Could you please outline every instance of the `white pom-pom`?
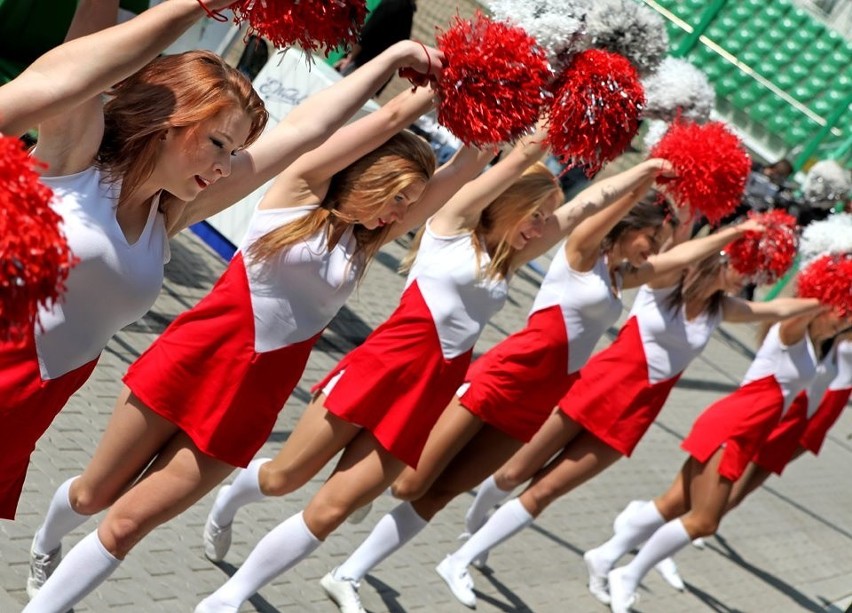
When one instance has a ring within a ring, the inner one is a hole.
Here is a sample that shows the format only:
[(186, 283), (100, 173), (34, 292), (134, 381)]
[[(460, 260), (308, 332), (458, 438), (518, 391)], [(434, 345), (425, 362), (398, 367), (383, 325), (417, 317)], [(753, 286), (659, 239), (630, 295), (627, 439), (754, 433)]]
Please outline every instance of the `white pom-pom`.
[(804, 269), (813, 260), (825, 254), (844, 253), (852, 252), (852, 214), (842, 213), (831, 215), (824, 220), (812, 223), (805, 227), (800, 240), (800, 250), (801, 260), (800, 269)]
[(565, 67), (571, 55), (586, 48), (585, 25), (586, 15), (591, 9), (591, 3), (587, 0), (494, 0), (488, 4), (494, 18), (523, 28), (544, 49), (553, 70), (558, 73)]
[(809, 206), (822, 209), (832, 208), (835, 204), (847, 198), (852, 187), (852, 177), (849, 170), (845, 169), (834, 160), (824, 160), (814, 164), (808, 172), (803, 187), (803, 195), (806, 202)]
[(646, 122), (647, 126), (645, 134), (643, 138), (643, 147), (646, 153), (650, 151), (662, 138), (671, 126), (670, 123), (661, 119), (654, 119)]
[(646, 97), (646, 103), (643, 117), (672, 121), (680, 114), (683, 118), (699, 123), (708, 121), (715, 104), (715, 91), (704, 73), (688, 61), (667, 56), (654, 72), (642, 81)]
[(587, 34), (591, 46), (608, 50), (622, 55), (628, 58), (641, 74), (649, 74), (660, 64), (667, 52), (668, 38), (664, 22), (661, 16), (652, 9), (634, 0), (595, 0), (593, 7), (587, 16)]

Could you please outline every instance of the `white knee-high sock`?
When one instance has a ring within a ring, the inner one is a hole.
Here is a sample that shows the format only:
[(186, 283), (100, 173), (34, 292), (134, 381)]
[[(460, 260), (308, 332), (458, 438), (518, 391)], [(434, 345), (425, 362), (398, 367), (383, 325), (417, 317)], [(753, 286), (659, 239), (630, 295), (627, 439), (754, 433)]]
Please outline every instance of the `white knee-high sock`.
[(27, 613), (65, 613), (97, 587), (117, 569), (121, 562), (106, 550), (100, 540), (96, 530), (87, 536), (71, 549), (51, 576), (23, 611)]
[(502, 502), (511, 494), (511, 490), (506, 491), (498, 487), (493, 475), (485, 480), (479, 485), (475, 499), (466, 513), (465, 518), (466, 531), (470, 534), (474, 533), (485, 524), (488, 514), (494, 506)]
[(265, 585), (312, 553), (322, 542), (311, 533), (304, 520), (303, 513), (299, 512), (277, 526), (258, 543), (244, 563), (230, 579), (212, 595), (203, 601), (199, 608), (206, 607), (205, 611), (228, 610), (233, 607), (237, 608)]
[(239, 471), (236, 478), (231, 485), (220, 488), (210, 514), (215, 524), (220, 527), (229, 526), (233, 521), (237, 512), (242, 506), (259, 501), (266, 498), (260, 489), (259, 480), (259, 471), (261, 466), (271, 460), (267, 458), (258, 458), (251, 461), (247, 467)]
[(667, 523), (655, 531), (633, 560), (621, 569), (622, 577), (629, 592), (635, 592), (643, 577), (659, 562), (671, 556), (691, 542), (691, 538), (687, 532), (680, 518)]
[(498, 545), (532, 523), (534, 518), (523, 506), (519, 498), (515, 498), (500, 507), (480, 529), (455, 552), (451, 556), (456, 564), (466, 566), (483, 553)]
[(598, 565), (602, 566), (601, 572), (608, 572), (621, 557), (645, 541), (659, 528), (665, 523), (665, 519), (660, 513), (653, 501), (647, 501), (636, 509), (623, 523), (619, 530), (606, 542), (594, 550), (594, 557)]
[(59, 486), (54, 494), (43, 523), (36, 533), (33, 545), (34, 552), (41, 554), (46, 554), (52, 552), (60, 546), (63, 537), (86, 521), (90, 516), (77, 513), (71, 506), (69, 496), (71, 483), (78, 477), (75, 476), (65, 481)]
[(373, 568), (400, 548), (425, 528), (429, 523), (416, 512), (410, 502), (402, 502), (389, 513), (383, 516), (366, 539), (334, 572), (335, 578), (359, 581)]

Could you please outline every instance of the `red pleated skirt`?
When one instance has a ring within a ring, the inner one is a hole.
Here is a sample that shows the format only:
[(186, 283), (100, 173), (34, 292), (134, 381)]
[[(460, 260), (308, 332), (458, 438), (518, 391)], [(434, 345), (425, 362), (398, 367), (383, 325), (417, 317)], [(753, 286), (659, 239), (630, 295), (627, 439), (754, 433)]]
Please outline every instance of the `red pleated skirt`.
[(785, 467), (792, 459), (795, 452), (800, 445), (800, 440), (808, 424), (808, 400), (805, 392), (800, 392), (796, 397), (779, 422), (772, 430), (764, 443), (758, 451), (753, 460), (759, 466), (776, 474), (781, 475)]
[(568, 374), (569, 343), (560, 307), (556, 305), (533, 313), (524, 329), (510, 336), (483, 355), (472, 364), (465, 377), (469, 387), (460, 398), (461, 405), (486, 423), (523, 442), (528, 442), (553, 411), (558, 401), (568, 391), (578, 374)]
[(630, 456), (638, 443), (658, 415), (681, 374), (654, 384), (649, 381), (647, 364), (638, 324), (635, 317), (631, 317), (623, 326), (614, 342), (606, 349), (593, 356), (579, 372), (579, 377), (568, 392), (558, 403), (559, 408), (569, 417), (605, 443), (626, 456)]
[(719, 471), (722, 476), (734, 481), (738, 479), (779, 421), (783, 410), (783, 394), (775, 378), (770, 375), (744, 385), (737, 390), (708, 407), (696, 420), (688, 436), (682, 443), (681, 447), (699, 462), (707, 462), (720, 447), (725, 447)]
[(835, 423), (848, 403), (852, 388), (834, 390), (828, 390), (824, 395), (816, 412), (810, 418), (800, 439), (801, 446), (815, 454), (818, 454), (829, 430)]
[(268, 438), (280, 412), (301, 377), (312, 348), (321, 333), (307, 340), (272, 351), (260, 353), (255, 352), (254, 320), (248, 282), (241, 254), (237, 254), (210, 293), (192, 309), (180, 315), (129, 369), (123, 380), (134, 394), (153, 411), (176, 425), (188, 435), (202, 452), (234, 466), (245, 467)]
[(409, 466), (416, 468), (430, 431), (462, 382), (470, 362), (472, 350), (447, 361), (442, 355), (440, 341), (432, 317), (415, 281), (403, 293), (399, 306), (387, 321), (373, 331), (363, 344), (346, 355), (329, 374), (312, 389), (320, 393), (332, 378), (343, 373), (325, 399), (324, 407), (333, 415), (369, 430), (386, 450)]
[(97, 358), (55, 379), (42, 380), (39, 365), (34, 335), (30, 331), (23, 340), (0, 342), (0, 519), (14, 519), (25, 479), (30, 457), (38, 440), (47, 429), (69, 399), (88, 379), (95, 367)]

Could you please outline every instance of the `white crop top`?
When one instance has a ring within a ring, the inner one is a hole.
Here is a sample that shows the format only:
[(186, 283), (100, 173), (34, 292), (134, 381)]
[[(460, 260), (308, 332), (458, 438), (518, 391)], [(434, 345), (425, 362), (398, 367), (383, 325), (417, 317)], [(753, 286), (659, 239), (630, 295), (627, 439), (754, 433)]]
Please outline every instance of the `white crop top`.
[(580, 272), (573, 270), (567, 260), (564, 241), (557, 250), (533, 304), (531, 314), (556, 305), (560, 307), (569, 343), (568, 356), (568, 374), (577, 371), (586, 363), (594, 350), (596, 344), (609, 326), (614, 325), (622, 311), (620, 275), (616, 275), (617, 289), (613, 292), (606, 256), (601, 256), (595, 263), (592, 269), (586, 272)]
[(790, 346), (785, 346), (780, 339), (780, 323), (776, 323), (769, 329), (768, 333), (744, 377), (743, 385), (771, 375), (775, 378), (781, 389), (784, 400), (784, 409), (788, 408), (797, 394), (806, 387), (816, 374), (817, 370), (816, 354), (812, 343), (807, 333), (801, 341)]
[(355, 241), (352, 228), (348, 228), (336, 246), (329, 252), (325, 232), (320, 232), (280, 253), (273, 259), (260, 263), (252, 263), (247, 254), (249, 247), (262, 236), (303, 216), (316, 209), (317, 205), (298, 207), (256, 210), (239, 250), (243, 253), (250, 290), (255, 327), (255, 350), (260, 353), (274, 350), (309, 339), (325, 328), (342, 307), (356, 285), (357, 269), (352, 259), (355, 249)]
[(53, 209), (62, 216), (62, 226), (72, 252), (80, 261), (70, 272), (66, 283), (67, 291), (58, 304), (38, 310), (42, 329), (37, 328), (35, 338), (42, 379), (54, 379), (96, 358), (116, 332), (142, 317), (154, 303), (162, 287), (163, 265), (170, 257), (167, 234), (163, 215), (158, 212), (159, 197), (153, 198), (144, 231), (135, 243), (129, 245), (115, 216), (121, 185), (104, 181), (98, 169), (91, 167), (82, 172), (62, 177), (42, 177), (41, 181), (54, 190)]
[(655, 384), (682, 373), (693, 359), (698, 356), (707, 344), (712, 334), (721, 321), (721, 313), (713, 315), (704, 312), (690, 322), (686, 319), (684, 306), (674, 309), (670, 308), (667, 303), (676, 286), (655, 290), (643, 284), (637, 294), (629, 315), (636, 317), (647, 361), (649, 381)]
[(480, 267), (476, 267), (476, 256), (470, 234), (463, 234), (449, 237), (439, 236), (432, 232), (430, 222), (427, 222), (417, 255), (406, 282), (406, 288), (416, 281), (434, 321), (445, 359), (451, 359), (463, 354), (472, 348), (489, 319), (503, 306), (508, 294), (508, 285), (506, 279), (494, 279), (485, 276), (485, 271), (491, 260), (486, 252), (480, 256)]

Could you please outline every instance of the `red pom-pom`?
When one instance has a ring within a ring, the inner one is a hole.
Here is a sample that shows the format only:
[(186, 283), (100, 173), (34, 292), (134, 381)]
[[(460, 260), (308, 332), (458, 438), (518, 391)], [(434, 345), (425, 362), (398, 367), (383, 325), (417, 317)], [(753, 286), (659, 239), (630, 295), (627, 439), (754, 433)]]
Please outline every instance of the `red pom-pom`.
[(754, 282), (760, 284), (773, 283), (790, 269), (797, 253), (798, 242), (796, 218), (782, 210), (772, 210), (764, 213), (748, 213), (750, 218), (762, 224), (765, 228), (764, 233), (749, 231), (745, 235), (729, 244), (725, 249), (732, 267), (741, 274), (751, 277)]
[(304, 49), (311, 52), (323, 51), (326, 55), (339, 45), (355, 43), (366, 18), (367, 13), (366, 2), (361, 0), (239, 0), (229, 8), (234, 12), (236, 23), (248, 22), (251, 32), (268, 40), (276, 47), (287, 47), (297, 44)]
[(663, 158), (671, 162), (677, 174), (676, 178), (658, 180), (665, 192), (670, 195), (678, 206), (688, 205), (703, 214), (712, 224), (716, 224), (722, 219), (732, 213), (740, 203), (751, 167), (750, 159), (738, 137), (732, 133), (720, 122), (710, 122), (702, 125), (678, 119), (650, 152), (650, 156)]
[(437, 36), (437, 46), (446, 56), (447, 64), (434, 88), (439, 98), (438, 121), (463, 142), (472, 145), (484, 145), (514, 140), (529, 130), (537, 120), (542, 106), (547, 96), (546, 87), (552, 76), (544, 51), (523, 29), (500, 22), (494, 22), (477, 12), (472, 20), (462, 20), (456, 16), (453, 26)]
[(19, 338), (36, 323), (38, 306), (56, 301), (64, 289), (64, 283), (74, 259), (60, 228), (61, 217), (48, 206), (53, 195), (51, 190), (40, 182), (34, 167), (37, 162), (27, 154), (20, 140), (10, 137), (0, 137), (0, 339)]
[(834, 309), (842, 316), (849, 316), (852, 312), (852, 253), (825, 255), (815, 260), (799, 273), (797, 293), (801, 297), (817, 298), (821, 303)]
[(554, 97), (550, 106), (548, 139), (552, 152), (565, 164), (584, 165), (587, 175), (591, 177), (607, 162), (621, 154), (629, 145), (638, 128), (640, 116), (645, 100), (643, 88), (637, 72), (630, 62), (619, 54), (597, 49), (590, 49), (575, 55), (569, 64), (553, 84)]

